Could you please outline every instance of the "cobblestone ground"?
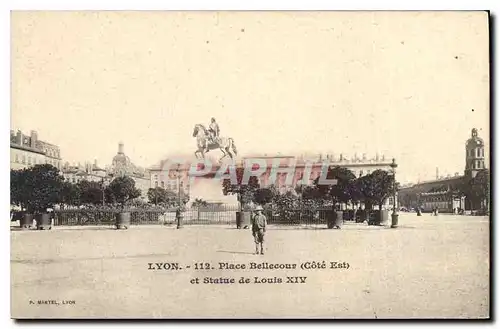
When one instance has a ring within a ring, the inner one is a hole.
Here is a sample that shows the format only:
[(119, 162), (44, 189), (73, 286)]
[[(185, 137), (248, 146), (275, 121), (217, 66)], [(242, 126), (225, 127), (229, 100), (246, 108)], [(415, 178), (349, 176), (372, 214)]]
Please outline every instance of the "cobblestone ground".
[[(219, 226), (174, 228), (170, 227), (139, 227), (118, 231), (107, 228), (57, 228), (51, 231), (11, 231), (11, 313), (14, 318), (60, 317), (159, 318), (206, 317), (250, 317), (391, 318), (421, 317), (428, 318), (484, 318), (489, 316), (489, 219), (484, 217), (440, 216), (401, 214), (399, 228), (369, 227), (365, 224), (345, 224), (342, 230), (270, 228), (266, 234), (266, 255), (253, 255), (253, 240), (250, 231)], [(299, 264), (296, 270), (220, 270), (219, 262), (244, 264), (248, 267), (250, 263)], [(331, 269), (301, 270), (300, 263), (325, 260), (328, 266), (332, 262), (348, 262), (349, 269)], [(148, 270), (148, 263), (177, 263), (182, 270)], [(236, 284), (202, 284), (204, 278), (236, 278)], [(255, 278), (281, 278), (283, 283), (254, 283)], [(307, 277), (306, 283), (288, 284), (286, 276)], [(197, 262), (208, 262), (214, 269), (195, 270)], [(250, 278), (251, 284), (237, 284), (241, 277)], [(38, 304), (39, 300), (55, 300), (59, 304)], [(201, 284), (190, 284), (197, 277)]]

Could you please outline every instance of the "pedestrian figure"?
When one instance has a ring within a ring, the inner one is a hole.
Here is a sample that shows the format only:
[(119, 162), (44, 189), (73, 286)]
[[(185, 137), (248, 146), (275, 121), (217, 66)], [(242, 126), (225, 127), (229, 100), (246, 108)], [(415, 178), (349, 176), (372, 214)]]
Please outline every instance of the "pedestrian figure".
[(260, 254), (264, 255), (264, 247), (263, 249), (264, 238), (266, 230), (267, 220), (266, 216), (262, 213), (263, 209), (260, 205), (256, 207), (255, 212), (251, 219), (252, 229), (252, 233), (254, 238), (255, 244), (255, 254), (259, 254), (259, 244), (260, 246)]

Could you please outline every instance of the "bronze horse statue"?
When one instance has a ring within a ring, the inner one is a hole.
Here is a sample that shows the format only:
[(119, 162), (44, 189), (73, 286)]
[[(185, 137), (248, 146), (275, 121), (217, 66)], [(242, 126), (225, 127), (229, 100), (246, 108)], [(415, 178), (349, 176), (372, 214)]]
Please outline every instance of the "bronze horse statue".
[(205, 159), (205, 153), (208, 143), (208, 150), (220, 149), (223, 155), (219, 160), (220, 162), (224, 158), (229, 155), (230, 158), (233, 159), (233, 153), (237, 156), (237, 150), (233, 138), (217, 137), (214, 143), (210, 143), (209, 138), (209, 134), (207, 130), (203, 124), (196, 124), (193, 131), (193, 137), (196, 137), (197, 141), (197, 151), (195, 151), (195, 155), (198, 159), (201, 154), (201, 158)]

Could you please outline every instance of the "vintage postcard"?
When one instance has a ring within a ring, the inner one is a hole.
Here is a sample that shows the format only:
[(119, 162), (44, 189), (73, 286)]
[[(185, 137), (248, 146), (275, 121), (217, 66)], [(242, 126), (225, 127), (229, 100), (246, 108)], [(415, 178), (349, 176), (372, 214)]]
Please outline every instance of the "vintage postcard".
[(200, 319), (490, 319), (490, 102), (489, 13), (484, 11), (400, 12), (268, 11), (15, 11), (11, 12), (11, 113), (10, 156), (11, 316), (15, 319)]

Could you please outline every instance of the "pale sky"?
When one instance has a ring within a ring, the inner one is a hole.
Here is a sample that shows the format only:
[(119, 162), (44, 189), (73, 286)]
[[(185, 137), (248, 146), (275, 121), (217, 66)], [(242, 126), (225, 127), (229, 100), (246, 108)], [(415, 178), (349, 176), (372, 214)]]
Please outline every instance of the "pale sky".
[(434, 178), (437, 166), (442, 174), (463, 173), (465, 162), (465, 142), (474, 126), (485, 141), (489, 155), (489, 81), (488, 16), (485, 12), (185, 12), (13, 12), (11, 25), (12, 45), (12, 129), (37, 130), (40, 139), (60, 146), (63, 160), (72, 162), (97, 160), (101, 165), (110, 164), (120, 140), (125, 143), (125, 152), (135, 164), (147, 167), (157, 163), (168, 154), (192, 154), (196, 149), (196, 140), (192, 136), (194, 124), (208, 124), (211, 117), (216, 117), (223, 135), (234, 139), (240, 154), (259, 153), (299, 154), (303, 152), (374, 155), (378, 152), (395, 158), (399, 164), (398, 177), (403, 183)]

